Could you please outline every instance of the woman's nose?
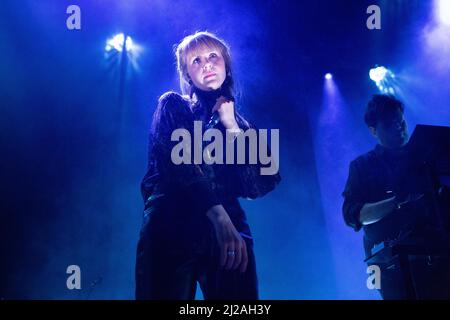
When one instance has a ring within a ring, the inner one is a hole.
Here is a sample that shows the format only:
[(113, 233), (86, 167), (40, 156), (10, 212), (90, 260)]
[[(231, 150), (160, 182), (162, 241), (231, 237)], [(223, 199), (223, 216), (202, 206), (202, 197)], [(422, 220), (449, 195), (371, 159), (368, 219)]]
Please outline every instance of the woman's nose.
[(212, 64), (210, 62), (206, 62), (203, 67), (203, 68), (205, 71), (211, 69), (212, 68)]

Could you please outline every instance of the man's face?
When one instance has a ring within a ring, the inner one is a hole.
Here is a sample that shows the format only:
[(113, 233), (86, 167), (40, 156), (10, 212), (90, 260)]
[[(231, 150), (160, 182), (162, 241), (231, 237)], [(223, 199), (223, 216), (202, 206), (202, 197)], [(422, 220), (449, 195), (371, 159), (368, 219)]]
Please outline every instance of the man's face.
[(407, 124), (401, 111), (397, 110), (385, 119), (377, 123), (376, 127), (369, 127), (372, 133), (378, 140), (381, 145), (387, 148), (396, 148), (401, 147), (407, 143), (408, 139)]

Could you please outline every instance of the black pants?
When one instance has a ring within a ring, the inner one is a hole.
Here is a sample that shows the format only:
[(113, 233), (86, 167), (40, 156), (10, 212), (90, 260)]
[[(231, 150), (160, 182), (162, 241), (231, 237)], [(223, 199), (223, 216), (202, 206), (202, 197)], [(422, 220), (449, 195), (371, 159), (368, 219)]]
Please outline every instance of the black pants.
[[(439, 257), (429, 258), (422, 255), (410, 261), (411, 274), (413, 282), (412, 284), (416, 293), (417, 299), (424, 300), (432, 300), (450, 299), (450, 259), (447, 257)], [(403, 300), (407, 298), (405, 286), (401, 272), (397, 265), (392, 265), (386, 270), (386, 266), (382, 266), (381, 275), (381, 287), (380, 294), (384, 300)]]
[(199, 283), (205, 299), (210, 300), (226, 299), (231, 300), (258, 300), (257, 280), (252, 238), (243, 237), (246, 242), (249, 262), (246, 271), (242, 274), (237, 270), (225, 270), (219, 266), (219, 249), (213, 228), (205, 216), (193, 218), (188, 214), (180, 215), (172, 205), (165, 205), (147, 209), (145, 214), (137, 250), (136, 271), (136, 300), (191, 300), (195, 298), (197, 283)]

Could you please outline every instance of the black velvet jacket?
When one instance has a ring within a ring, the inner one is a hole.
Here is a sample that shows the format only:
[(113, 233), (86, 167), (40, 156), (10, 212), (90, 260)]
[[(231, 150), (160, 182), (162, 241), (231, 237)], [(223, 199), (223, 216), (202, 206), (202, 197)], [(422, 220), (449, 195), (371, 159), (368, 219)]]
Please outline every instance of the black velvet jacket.
[[(238, 197), (254, 199), (263, 196), (275, 188), (281, 179), (279, 174), (269, 175), (261, 175), (259, 160), (257, 164), (204, 164), (186, 164), (174, 165), (171, 159), (172, 148), (180, 142), (171, 140), (171, 133), (178, 128), (188, 129), (193, 139), (194, 120), (203, 121), (203, 129), (211, 117), (211, 111), (220, 93), (216, 91), (206, 92), (197, 90), (198, 101), (194, 103), (190, 100), (174, 92), (168, 92), (161, 96), (154, 115), (150, 134), (147, 172), (141, 183), (141, 190), (146, 208), (153, 199), (161, 197), (172, 197), (172, 199), (183, 199), (184, 205), (189, 206), (196, 213), (205, 215), (208, 209), (215, 205), (236, 202)], [(236, 119), (240, 128), (246, 130), (252, 126), (236, 113)], [(224, 133), (224, 127), (220, 123), (215, 127)]]

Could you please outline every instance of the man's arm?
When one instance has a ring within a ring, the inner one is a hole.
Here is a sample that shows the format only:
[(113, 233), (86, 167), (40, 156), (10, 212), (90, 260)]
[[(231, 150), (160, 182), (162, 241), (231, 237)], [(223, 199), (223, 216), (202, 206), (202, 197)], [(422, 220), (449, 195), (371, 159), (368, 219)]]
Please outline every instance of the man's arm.
[(408, 193), (405, 197), (401, 199), (397, 196), (392, 197), (384, 200), (373, 203), (366, 203), (361, 209), (359, 216), (359, 220), (362, 225), (368, 225), (376, 222), (382, 219), (391, 213), (396, 210), (400, 210), (404, 206), (418, 201), (424, 197), (424, 193)]
[(380, 201), (372, 203), (365, 203), (361, 209), (359, 216), (359, 220), (362, 225), (367, 225), (375, 223), (379, 221), (386, 216), (396, 209), (398, 204), (394, 195), (393, 197)]

